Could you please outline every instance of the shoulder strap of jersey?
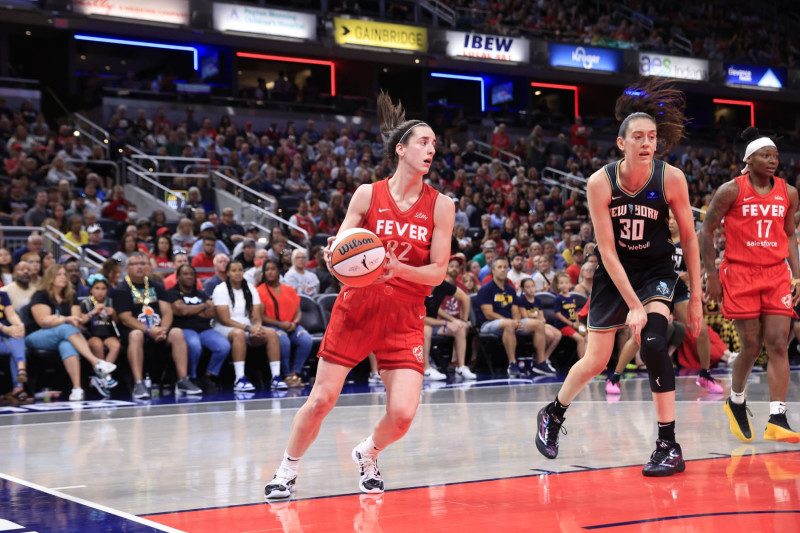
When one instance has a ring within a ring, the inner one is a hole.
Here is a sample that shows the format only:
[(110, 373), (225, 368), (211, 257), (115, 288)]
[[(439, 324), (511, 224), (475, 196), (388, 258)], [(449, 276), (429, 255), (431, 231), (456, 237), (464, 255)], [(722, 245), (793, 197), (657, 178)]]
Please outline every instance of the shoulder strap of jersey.
[(385, 178), (386, 179), (375, 182), (371, 184), (371, 194), (370, 203), (368, 207), (367, 211), (364, 216), (365, 219), (370, 216), (375, 209), (378, 202), (376, 196), (381, 194), (381, 188), (385, 188), (386, 186), (385, 182), (389, 179)]
[(615, 188), (617, 175), (617, 166), (618, 162), (614, 162), (612, 163), (607, 163), (603, 168), (612, 190), (612, 192)]

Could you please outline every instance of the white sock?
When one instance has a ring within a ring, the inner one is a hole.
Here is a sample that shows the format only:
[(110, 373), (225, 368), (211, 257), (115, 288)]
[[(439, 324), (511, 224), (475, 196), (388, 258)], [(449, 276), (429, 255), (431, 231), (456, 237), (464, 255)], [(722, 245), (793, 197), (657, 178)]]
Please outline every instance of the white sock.
[(770, 401), (770, 415), (785, 414), (786, 410), (786, 406), (785, 402), (777, 401)]
[(244, 373), (245, 367), (245, 361), (234, 361), (233, 364), (235, 375), (236, 380), (237, 380), (242, 377), (244, 377), (245, 371)]
[(281, 466), (282, 467), (292, 472), (296, 475), (297, 474), (301, 458), (300, 456), (296, 458), (291, 456), (285, 451)]
[(381, 449), (376, 446), (371, 434), (367, 439), (360, 444), (360, 450), (362, 454), (368, 456), (372, 457), (376, 457), (381, 450)]
[(731, 388), (731, 393), (730, 397), (732, 402), (739, 405), (743, 404), (745, 400), (744, 396), (744, 392), (739, 393), (735, 392)]
[(274, 362), (270, 362), (269, 364), (271, 373), (273, 377), (280, 377), (280, 361), (276, 361)]

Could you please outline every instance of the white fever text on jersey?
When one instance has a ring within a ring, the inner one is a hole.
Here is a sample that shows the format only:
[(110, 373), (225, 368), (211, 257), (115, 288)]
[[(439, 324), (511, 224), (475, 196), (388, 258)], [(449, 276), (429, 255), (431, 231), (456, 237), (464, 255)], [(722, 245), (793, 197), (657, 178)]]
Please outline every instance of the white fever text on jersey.
[(402, 237), (407, 236), (408, 239), (424, 242), (428, 242), (428, 228), (409, 223), (400, 223), (394, 220), (378, 219), (376, 222), (376, 228), (375, 233), (382, 238), (386, 237), (390, 238), (394, 236)]
[(749, 203), (747, 204), (742, 204), (742, 216), (747, 217), (762, 217), (766, 216), (782, 218), (785, 214), (785, 206), (778, 204), (769, 204), (765, 205), (763, 204)]

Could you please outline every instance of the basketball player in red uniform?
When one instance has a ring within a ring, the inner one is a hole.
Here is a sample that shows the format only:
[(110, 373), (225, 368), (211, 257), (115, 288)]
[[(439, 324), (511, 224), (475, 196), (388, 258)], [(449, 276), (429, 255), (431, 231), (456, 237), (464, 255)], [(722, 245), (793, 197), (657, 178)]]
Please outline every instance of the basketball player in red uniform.
[[(377, 453), (406, 434), (415, 415), (423, 382), (424, 300), (433, 286), (439, 285), (444, 278), (449, 260), (455, 213), (453, 201), (422, 182), (435, 156), (435, 133), (426, 123), (416, 120), (407, 121), (401, 104), (394, 106), (386, 93), (378, 97), (378, 119), (385, 142), (385, 155), (398, 166), (393, 176), (373, 184), (361, 185), (354, 193), (339, 232), (360, 226), (378, 234), (387, 249), (385, 272), (374, 284), (363, 288), (343, 287), (334, 306), (329, 324), (318, 354), (320, 359), (315, 383), (307, 401), (295, 416), (284, 457), (272, 480), (265, 487), (265, 499), (286, 499), (293, 493), (300, 459), (315, 439), (323, 419), (335, 405), (348, 373), (372, 351), (377, 357), (379, 371), (387, 391), (386, 412), (374, 427), (373, 433), (353, 450), (352, 457), (361, 469), (360, 490), (367, 493), (383, 493), (384, 486), (377, 464)], [(330, 262), (331, 236), (325, 259)]]
[[(800, 299), (800, 271), (798, 267), (798, 247), (795, 235), (794, 216), (798, 206), (798, 191), (774, 175), (779, 165), (779, 154), (774, 142), (754, 128), (748, 128), (741, 137), (748, 143), (743, 160), (747, 164), (742, 175), (728, 182), (718, 189), (709, 206), (699, 235), (702, 259), (707, 275), (707, 297), (722, 304), (723, 315), (734, 322), (742, 345), (739, 355), (733, 364), (733, 376), (730, 397), (725, 401), (724, 409), (730, 420), (730, 430), (739, 439), (748, 442), (754, 438), (744, 395), (747, 379), (761, 349), (765, 344), (769, 357), (767, 372), (770, 392), (770, 415), (763, 437), (768, 440), (800, 443), (800, 434), (790, 428), (786, 415), (786, 399), (789, 380), (788, 337), (793, 309)], [(715, 267), (714, 232), (723, 220), (726, 239), (724, 256), (718, 273)]]

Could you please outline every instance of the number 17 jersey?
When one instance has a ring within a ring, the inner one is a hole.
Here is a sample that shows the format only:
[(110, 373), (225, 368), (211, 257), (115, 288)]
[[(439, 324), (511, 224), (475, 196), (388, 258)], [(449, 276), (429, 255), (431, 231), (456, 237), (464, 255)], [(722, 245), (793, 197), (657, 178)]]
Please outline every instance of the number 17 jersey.
[(763, 266), (770, 266), (784, 261), (788, 256), (788, 239), (784, 230), (785, 218), (789, 211), (790, 204), (788, 190), (785, 180), (773, 176), (773, 187), (769, 192), (763, 195), (757, 193), (752, 186), (748, 174), (734, 178), (738, 185), (738, 196), (724, 218), (726, 241), (724, 258), (729, 262)]
[(617, 254), (624, 268), (638, 270), (647, 269), (664, 262), (671, 262), (676, 247), (672, 243), (668, 225), (669, 217), (669, 207), (665, 197), (664, 178), (666, 165), (663, 161), (653, 159), (649, 180), (637, 191), (626, 191), (619, 182), (618, 170), (620, 161), (606, 165), (604, 170), (611, 187), (611, 199), (609, 206)]
[[(363, 227), (375, 233), (381, 240), (385, 248), (392, 251), (400, 262), (410, 266), (423, 266), (430, 263), (430, 250), (434, 224), (434, 206), (439, 194), (435, 189), (423, 183), (421, 194), (415, 203), (407, 210), (401, 211), (391, 195), (387, 178), (372, 184), (372, 198), (363, 223)], [(431, 290), (430, 286), (412, 282), (397, 278), (393, 278), (386, 282), (393, 290), (393, 294), (418, 297), (422, 300), (430, 294)]]

